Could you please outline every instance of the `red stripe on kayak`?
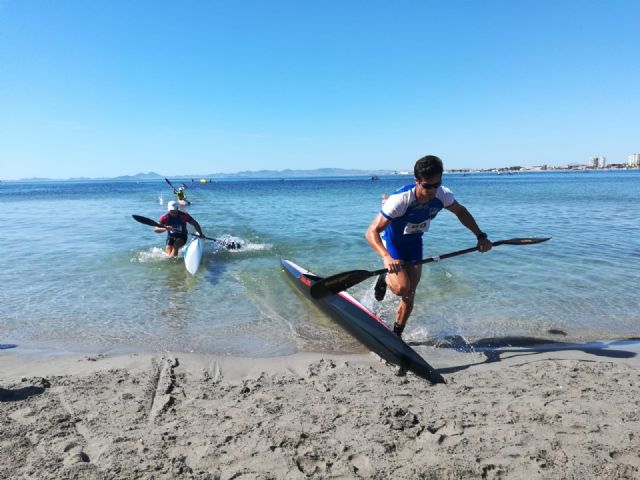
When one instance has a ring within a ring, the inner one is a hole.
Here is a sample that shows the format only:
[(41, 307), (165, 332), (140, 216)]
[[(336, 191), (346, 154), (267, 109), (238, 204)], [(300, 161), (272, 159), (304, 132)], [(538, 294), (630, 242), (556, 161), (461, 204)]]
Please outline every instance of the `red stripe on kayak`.
[(341, 292), (338, 295), (360, 309), (388, 329), (387, 325), (385, 324), (383, 320), (378, 317), (359, 303), (359, 302), (349, 295)]
[[(385, 322), (363, 306), (356, 300), (348, 294), (341, 292), (337, 294), (364, 312), (370, 317), (374, 319), (383, 326), (388, 329), (388, 328)], [(290, 260), (284, 260), (289, 264), (295, 268), (302, 275), (298, 278), (301, 282), (309, 287), (311, 286), (311, 280), (305, 277), (305, 273), (310, 273)]]

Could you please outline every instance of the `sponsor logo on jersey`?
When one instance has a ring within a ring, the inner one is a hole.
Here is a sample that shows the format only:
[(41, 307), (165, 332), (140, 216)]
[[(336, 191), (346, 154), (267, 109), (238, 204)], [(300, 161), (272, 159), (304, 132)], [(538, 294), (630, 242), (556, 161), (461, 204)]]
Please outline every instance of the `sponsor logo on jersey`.
[(424, 232), (427, 228), (428, 227), (428, 223), (426, 220), (425, 222), (417, 223), (407, 223), (403, 232), (405, 235), (408, 234), (420, 233)]

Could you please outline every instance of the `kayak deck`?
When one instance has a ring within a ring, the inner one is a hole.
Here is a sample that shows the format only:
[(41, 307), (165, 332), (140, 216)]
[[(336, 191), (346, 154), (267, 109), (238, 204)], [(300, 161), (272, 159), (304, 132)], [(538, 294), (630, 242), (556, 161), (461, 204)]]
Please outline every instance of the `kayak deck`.
[(309, 292), (312, 285), (322, 278), (285, 259), (281, 259), (281, 264), (294, 284), (302, 293), (325, 313), (361, 343), (385, 360), (411, 372), (433, 383), (445, 383), (444, 378), (438, 373), (414, 350), (389, 330), (382, 320), (345, 291), (320, 299), (313, 299)]
[(200, 265), (203, 254), (203, 246), (204, 242), (200, 237), (195, 236), (191, 241), (186, 248), (184, 252), (184, 258), (185, 266), (187, 270), (191, 275), (195, 275)]

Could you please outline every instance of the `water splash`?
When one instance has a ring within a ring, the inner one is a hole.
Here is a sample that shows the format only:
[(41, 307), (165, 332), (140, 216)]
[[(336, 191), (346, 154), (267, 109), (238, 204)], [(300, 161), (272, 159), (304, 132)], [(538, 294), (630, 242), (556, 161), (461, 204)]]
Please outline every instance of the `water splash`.
[[(152, 247), (152, 248), (138, 252), (136, 254), (131, 260), (132, 263), (151, 263), (165, 261), (171, 259), (165, 252), (163, 248), (157, 247)], [(179, 256), (173, 258), (181, 258), (180, 254), (183, 250), (182, 248), (179, 252)]]
[(230, 253), (240, 253), (250, 251), (263, 251), (270, 250), (273, 246), (272, 244), (264, 243), (256, 243), (234, 236), (227, 234), (225, 234), (217, 237), (219, 247), (218, 249), (224, 248), (229, 245), (235, 245), (240, 248), (227, 249)]

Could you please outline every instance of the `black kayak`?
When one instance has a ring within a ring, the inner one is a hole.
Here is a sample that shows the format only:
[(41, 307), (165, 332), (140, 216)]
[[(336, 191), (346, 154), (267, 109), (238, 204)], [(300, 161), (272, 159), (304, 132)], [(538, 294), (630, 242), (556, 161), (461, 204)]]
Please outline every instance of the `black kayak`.
[(281, 259), (281, 263), (290, 278), (299, 290), (325, 313), (370, 350), (385, 360), (411, 372), (433, 383), (445, 383), (444, 378), (431, 367), (422, 357), (403, 341), (387, 328), (383, 321), (346, 292), (342, 292), (319, 299), (313, 299), (309, 292), (311, 286), (322, 278), (311, 273), (289, 260)]

